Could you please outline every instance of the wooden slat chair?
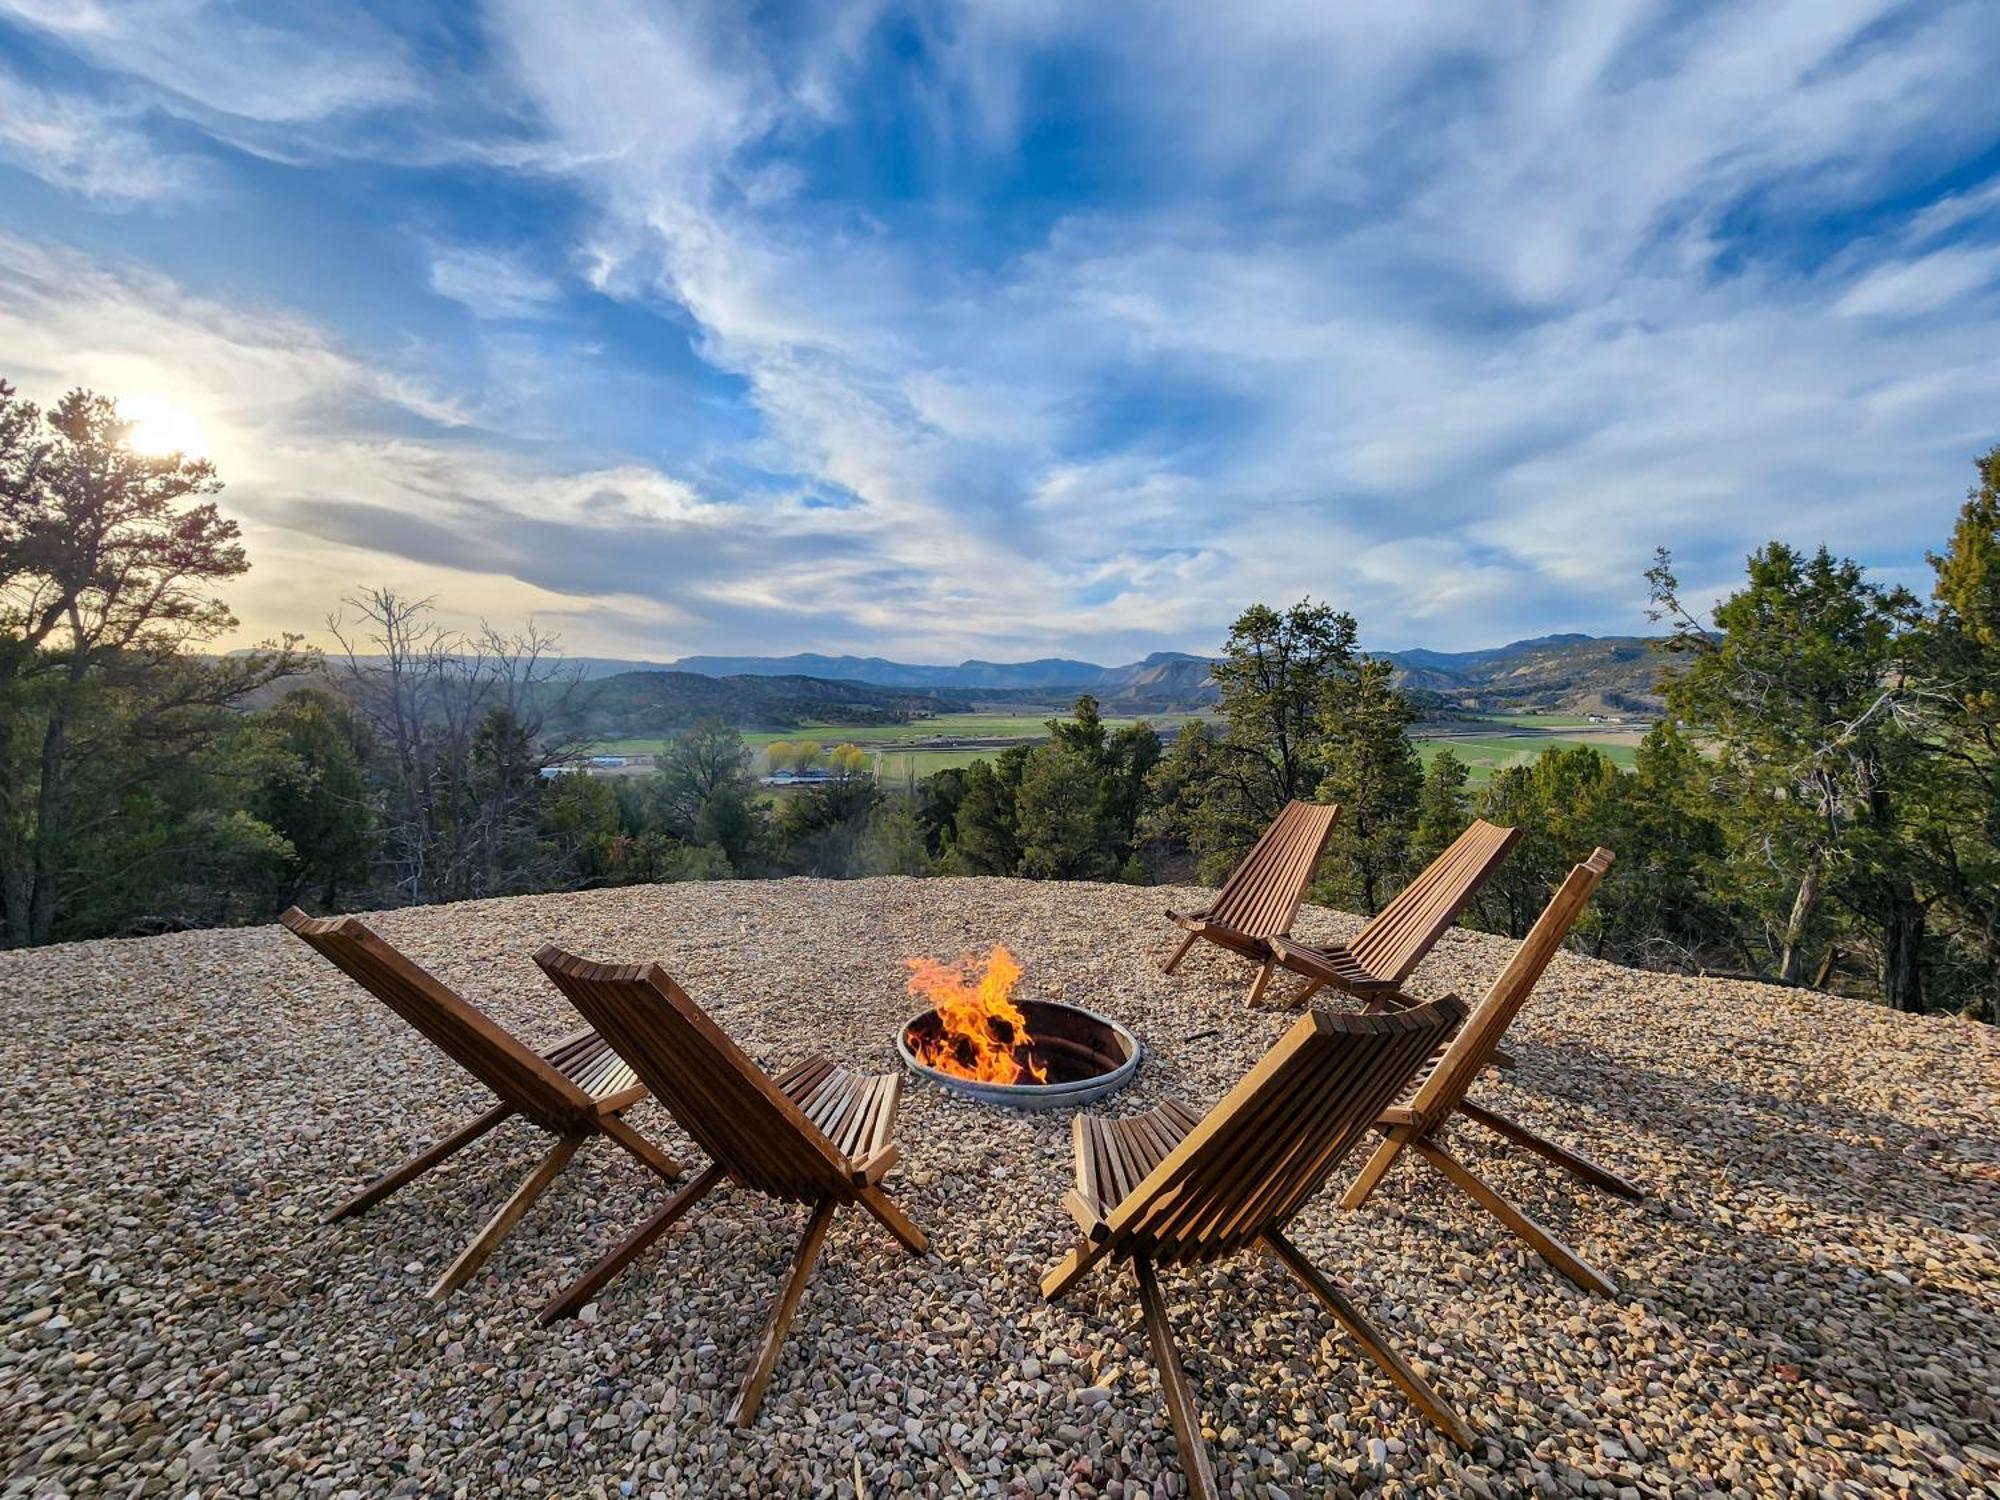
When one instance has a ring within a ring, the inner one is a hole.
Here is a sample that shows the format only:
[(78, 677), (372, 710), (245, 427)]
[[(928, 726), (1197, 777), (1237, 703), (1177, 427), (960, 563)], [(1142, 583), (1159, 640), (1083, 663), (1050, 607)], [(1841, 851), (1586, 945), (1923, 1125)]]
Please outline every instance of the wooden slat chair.
[(607, 1136), (669, 1182), (680, 1176), (680, 1164), (625, 1123), (620, 1113), (648, 1095), (630, 1067), (592, 1030), (580, 1031), (538, 1054), (353, 917), (314, 919), (294, 906), (280, 916), (284, 925), (416, 1029), (498, 1097), (499, 1103), (457, 1132), (370, 1184), (327, 1216), (327, 1223), (364, 1211), (439, 1164), (511, 1116), (518, 1114), (556, 1137), (555, 1145), (432, 1286), (431, 1296), (442, 1298), (467, 1282), (558, 1175), (581, 1144), (595, 1134)]
[(921, 1230), (890, 1200), (879, 1185), (900, 1156), (893, 1139), (901, 1073), (864, 1076), (816, 1055), (773, 1079), (765, 1075), (657, 964), (615, 965), (590, 962), (550, 945), (535, 960), (587, 1020), (591, 1020), (708, 1156), (711, 1164), (542, 1311), (543, 1325), (573, 1314), (697, 1202), (725, 1180), (773, 1198), (809, 1206), (808, 1221), (730, 1419), (738, 1427), (753, 1423), (781, 1351), (784, 1337), (838, 1207), (856, 1203), (876, 1218), (911, 1254), (921, 1254), (929, 1243)]
[(1284, 1229), (1465, 1013), (1463, 1001), (1451, 998), (1384, 1015), (1341, 1014), (1317, 1007), (1299, 1020), (1205, 1118), (1175, 1101), (1128, 1119), (1074, 1118), (1077, 1185), (1063, 1201), (1082, 1232), (1080, 1242), (1041, 1279), (1044, 1297), (1058, 1299), (1105, 1258), (1131, 1260), (1150, 1342), (1192, 1496), (1206, 1500), (1219, 1492), (1157, 1282), (1156, 1266), (1208, 1262), (1254, 1246), (1275, 1253), (1428, 1417), (1466, 1449), (1473, 1436), (1461, 1418), (1399, 1355), (1348, 1298), (1289, 1241)]
[(1337, 805), (1293, 801), (1289, 802), (1224, 884), (1213, 904), (1200, 913), (1184, 914), (1169, 910), (1165, 915), (1189, 934), (1163, 967), (1171, 974), (1197, 939), (1204, 939), (1242, 954), (1260, 965), (1248, 998), (1253, 1005), (1261, 998), (1274, 973), (1273, 939), (1288, 934), (1340, 809)]
[(1585, 861), (1574, 867), (1515, 954), (1455, 1038), (1424, 1065), (1380, 1116), (1378, 1124), (1386, 1136), (1342, 1198), (1342, 1207), (1354, 1210), (1366, 1202), (1405, 1149), (1410, 1149), (1581, 1286), (1605, 1296), (1615, 1295), (1615, 1284), (1449, 1153), (1437, 1136), (1454, 1117), (1466, 1117), (1598, 1187), (1627, 1198), (1643, 1198), (1643, 1190), (1617, 1174), (1537, 1134), (1523, 1124), (1466, 1098), (1470, 1086), (1495, 1058), (1499, 1042), (1520, 1011), (1615, 857), (1600, 847)]
[(1405, 1005), (1398, 992), (1474, 895), (1498, 867), (1519, 837), (1519, 830), (1476, 820), (1347, 944), (1319, 948), (1282, 934), (1270, 940), (1278, 964), (1311, 980), (1296, 999), (1302, 1004), (1326, 985), (1373, 1003), (1375, 1008)]

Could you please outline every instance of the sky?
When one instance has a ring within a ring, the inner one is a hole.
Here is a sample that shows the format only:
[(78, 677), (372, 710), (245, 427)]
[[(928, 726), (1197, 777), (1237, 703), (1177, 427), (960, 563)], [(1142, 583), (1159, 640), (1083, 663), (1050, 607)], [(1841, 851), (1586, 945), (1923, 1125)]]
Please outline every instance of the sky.
[(246, 641), (293, 629), (319, 641), (344, 595), (377, 584), (432, 597), (452, 623), (537, 621), (572, 653), (631, 657), (857, 651), (923, 662), (1212, 650), (1243, 606), (1313, 596), (1354, 612), (1369, 647), (1468, 649), (1556, 631), (1642, 633), (1651, 551), (1668, 545), (1693, 596), (1724, 592), (1762, 540), (1826, 545), (1919, 587), (1982, 451), (2000, 439), (2000, 45), (1991, 3), (1525, 4), (893, 3), (0, 0), (0, 375), (40, 402), (80, 384), (120, 397), (141, 442), (212, 456), (254, 567), (227, 590)]

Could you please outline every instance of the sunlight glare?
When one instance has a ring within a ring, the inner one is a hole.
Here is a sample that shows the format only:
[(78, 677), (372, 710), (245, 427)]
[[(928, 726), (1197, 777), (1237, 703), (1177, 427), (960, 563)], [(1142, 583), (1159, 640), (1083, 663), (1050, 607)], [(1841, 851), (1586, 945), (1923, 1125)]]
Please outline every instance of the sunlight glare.
[(133, 424), (127, 439), (129, 446), (136, 452), (158, 455), (180, 452), (192, 458), (206, 456), (206, 442), (200, 423), (183, 408), (159, 398), (140, 397), (120, 401), (120, 416)]

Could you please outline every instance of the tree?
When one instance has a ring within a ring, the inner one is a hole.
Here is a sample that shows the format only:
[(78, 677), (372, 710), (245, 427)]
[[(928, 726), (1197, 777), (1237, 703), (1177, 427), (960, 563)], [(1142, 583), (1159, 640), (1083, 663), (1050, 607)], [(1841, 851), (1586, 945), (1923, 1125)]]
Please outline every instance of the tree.
[(209, 814), (197, 789), (223, 739), (227, 708), (301, 662), (283, 647), (207, 661), (197, 651), (237, 624), (215, 587), (248, 569), (237, 526), (210, 499), (223, 485), (206, 460), (135, 452), (113, 400), (78, 389), (45, 413), (0, 381), (0, 929), (10, 945), (46, 942), (59, 935), (72, 904), (91, 892), (99, 923), (117, 921), (102, 900), (109, 887), (132, 891), (148, 870), (186, 868), (213, 837), (240, 847), (228, 823)]
[(289, 847), (287, 882), (280, 898), (287, 906), (309, 896), (319, 912), (339, 911), (343, 896), (366, 886), (374, 850), (376, 813), (366, 771), (369, 749), (366, 733), (345, 700), (322, 688), (299, 688), (257, 718), (245, 758), (254, 776), (249, 810)]
[(2000, 445), (1976, 460), (1976, 475), (1944, 552), (1929, 557), (1935, 576), (1932, 610), (1912, 643), (1909, 681), (1912, 728), (1926, 752), (1921, 764), (1925, 780), (1910, 837), (1923, 880), (1935, 893), (1943, 960), (1951, 988), (1970, 1009), (1994, 1020), (2000, 994)]
[(1715, 745), (1719, 758), (1717, 779), (1738, 890), (1758, 916), (1775, 978), (1793, 984), (1803, 977), (1808, 947), (1823, 944), (1824, 900), (1834, 898), (1857, 918), (1875, 949), (1883, 997), (1899, 1010), (1921, 1008), (1921, 954), (1926, 912), (1899, 822), (1918, 777), (1917, 745), (1901, 726), (1903, 635), (1917, 623), (1917, 603), (1907, 590), (1869, 584), (1858, 565), (1821, 549), (1809, 556), (1774, 541), (1750, 555), (1747, 585), (1714, 608), (1712, 632), (1685, 607), (1665, 551), (1650, 572), (1655, 616), (1673, 623), (1672, 646), (1689, 664), (1666, 684), (1669, 711)]
[(914, 798), (904, 794), (887, 795), (873, 810), (861, 842), (860, 859), (862, 872), (869, 875), (897, 875), (920, 876), (931, 873), (931, 858), (923, 825), (918, 816)]
[(953, 873), (1010, 875), (1019, 874), (1023, 853), (1017, 803), (1031, 749), (1016, 744), (992, 758), (976, 761), (966, 768), (963, 793), (956, 812), (951, 846), (945, 859)]
[(845, 743), (835, 747), (828, 754), (829, 768), (833, 775), (843, 779), (868, 776), (869, 772), (869, 758), (867, 753), (852, 743)]
[(1323, 772), (1317, 791), (1321, 799), (1338, 803), (1342, 809), (1329, 837), (1325, 865), (1335, 901), (1358, 904), (1367, 916), (1377, 913), (1410, 872), (1409, 853), (1417, 825), (1424, 772), (1407, 732), (1418, 716), (1411, 703), (1391, 686), (1392, 664), (1385, 659), (1369, 658), (1358, 661), (1351, 673), (1337, 674), (1326, 683), (1321, 706), (1319, 756)]
[(736, 872), (748, 872), (759, 862), (766, 840), (766, 821), (751, 771), (753, 756), (739, 732), (713, 717), (700, 722), (670, 742), (657, 761), (647, 787), (654, 824), (680, 842), (720, 849)]
[(861, 845), (871, 817), (882, 795), (872, 777), (839, 778), (794, 790), (781, 799), (775, 827), (787, 867), (800, 874), (845, 878), (862, 872)]
[(1118, 863), (1107, 848), (1100, 772), (1085, 750), (1056, 739), (1037, 747), (1027, 759), (1018, 794), (1018, 817), (1022, 847), (1020, 872), (1034, 878), (1090, 879), (1108, 876)]
[(1447, 745), (1436, 752), (1426, 769), (1418, 800), (1415, 829), (1410, 854), (1410, 866), (1415, 869), (1427, 868), (1465, 829), (1472, 817), (1468, 767)]
[(411, 599), (385, 587), (352, 595), (327, 623), (341, 650), (332, 667), (344, 694), (367, 725), (376, 756), (375, 773), (386, 788), (380, 856), (392, 889), (410, 903), (460, 899), (534, 887), (543, 850), (536, 837), (542, 768), (563, 763), (572, 752), (544, 733), (545, 719), (575, 685), (575, 674), (561, 665), (555, 639), (533, 626), (511, 636), (486, 625), (468, 636), (440, 623), (432, 598)]
[[(1260, 604), (1247, 609), (1232, 626), (1221, 657), (1210, 670), (1220, 692), (1220, 710), (1229, 726), (1219, 745), (1217, 779), (1239, 804), (1246, 829), (1260, 830), (1292, 799), (1312, 799), (1321, 773), (1318, 746), (1327, 681), (1352, 667), (1357, 629), (1352, 616), (1306, 598), (1282, 613)], [(1243, 847), (1256, 836), (1250, 831)]]
[(788, 743), (788, 768), (798, 774), (803, 774), (816, 766), (823, 752), (821, 743), (810, 738)]

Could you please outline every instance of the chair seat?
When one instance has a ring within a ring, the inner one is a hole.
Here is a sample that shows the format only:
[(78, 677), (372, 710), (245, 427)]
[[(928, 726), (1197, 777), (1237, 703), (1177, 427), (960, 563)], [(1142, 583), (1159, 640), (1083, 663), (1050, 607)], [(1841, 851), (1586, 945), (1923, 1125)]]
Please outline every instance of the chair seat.
[(624, 1108), (644, 1097), (646, 1091), (633, 1070), (594, 1029), (587, 1028), (558, 1042), (542, 1053), (543, 1058), (591, 1098), (601, 1114)]
[[(1393, 1125), (1424, 1124), (1422, 1117), (1410, 1107), (1417, 1094), (1435, 1073), (1449, 1047), (1447, 1043), (1433, 1052), (1402, 1087), (1380, 1117), (1383, 1122)], [(1510, 1068), (1514, 1067), (1514, 1058), (1496, 1049), (1490, 1061), (1491, 1067)]]
[(1351, 993), (1366, 993), (1397, 989), (1397, 981), (1374, 974), (1356, 959), (1344, 945), (1317, 947), (1289, 937), (1276, 937), (1269, 944), (1282, 967)]
[(1080, 1115), (1076, 1144), (1077, 1191), (1083, 1202), (1100, 1219), (1150, 1174), (1200, 1121), (1200, 1117), (1178, 1100), (1170, 1099), (1157, 1108), (1135, 1116), (1115, 1117)]
[(1241, 931), (1202, 913), (1185, 914), (1168, 909), (1165, 915), (1179, 927), (1209, 941), (1261, 962), (1271, 957), (1274, 941)]
[(901, 1074), (863, 1075), (820, 1055), (797, 1064), (773, 1081), (850, 1162), (859, 1163), (888, 1148), (893, 1140)]

